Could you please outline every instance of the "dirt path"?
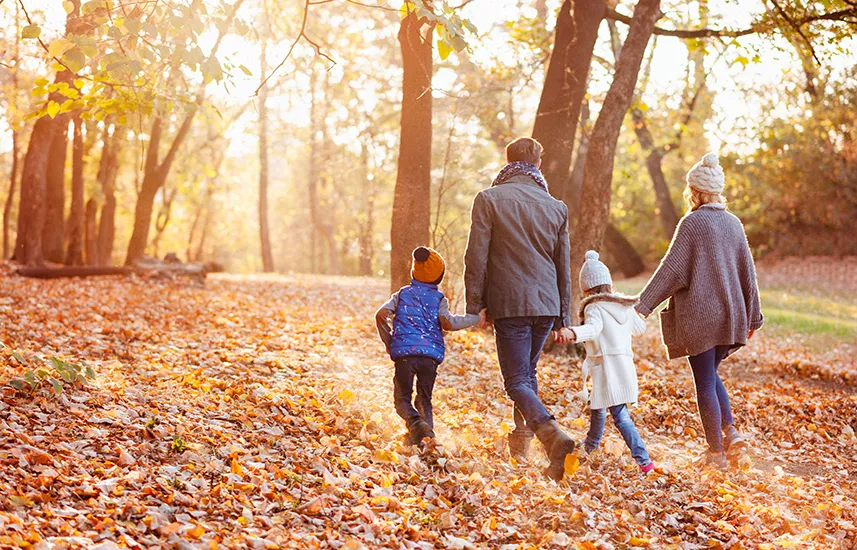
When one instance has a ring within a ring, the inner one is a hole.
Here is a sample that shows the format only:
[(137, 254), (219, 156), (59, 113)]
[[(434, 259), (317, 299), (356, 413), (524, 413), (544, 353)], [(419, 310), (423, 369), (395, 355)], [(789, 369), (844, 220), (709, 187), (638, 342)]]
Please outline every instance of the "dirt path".
[[(448, 336), (449, 356), (440, 371), (435, 394), (439, 448), (425, 455), (401, 444), (402, 425), (391, 407), (392, 370), (370, 322), (372, 310), (386, 298), (385, 284), (368, 280), (222, 277), (208, 282), (205, 289), (115, 279), (41, 282), (5, 278), (6, 300), (0, 307), (1, 338), (33, 362), (35, 353), (87, 360), (100, 375), (96, 386), (68, 389), (59, 397), (40, 391), (34, 396), (4, 389), (0, 397), (0, 529), (0, 544), (51, 548), (101, 546), (208, 548), (212, 546), (274, 548), (488, 548), (565, 547), (574, 542), (581, 548), (643, 546), (666, 548), (769, 544), (785, 548), (843, 548), (857, 535), (854, 458), (857, 441), (844, 427), (857, 424), (854, 393), (768, 377), (771, 354), (765, 346), (744, 351), (726, 373), (736, 413), (759, 450), (755, 468), (725, 474), (697, 470), (688, 464), (704, 448), (688, 373), (683, 364), (663, 362), (654, 326), (637, 345), (642, 397), (634, 416), (654, 458), (668, 467), (664, 475), (642, 478), (614, 429), (609, 426), (602, 451), (561, 486), (543, 479), (538, 456), (527, 466), (509, 463), (503, 434), (510, 429), (511, 409), (503, 392), (490, 337), (478, 331)], [(542, 362), (543, 396), (559, 419), (579, 439), (586, 428), (573, 397), (580, 387), (577, 365), (552, 355)], [(2, 356), (4, 381), (25, 371), (7, 349)], [(756, 366), (764, 376), (745, 377)]]

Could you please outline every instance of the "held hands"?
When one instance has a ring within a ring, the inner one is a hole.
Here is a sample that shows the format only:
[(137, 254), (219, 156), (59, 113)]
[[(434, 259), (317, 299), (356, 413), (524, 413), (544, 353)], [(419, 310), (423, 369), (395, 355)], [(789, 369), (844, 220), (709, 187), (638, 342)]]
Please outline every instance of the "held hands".
[(558, 331), (553, 331), (554, 338), (556, 343), (562, 345), (576, 342), (576, 336), (573, 330), (567, 327), (565, 327)]
[(480, 321), (476, 326), (481, 329), (490, 329), (493, 325), (493, 321), (490, 317), (487, 312), (487, 308), (485, 308), (480, 311), (479, 315)]
[(754, 335), (756, 331), (755, 329), (750, 329), (748, 333), (748, 340), (753, 338)]

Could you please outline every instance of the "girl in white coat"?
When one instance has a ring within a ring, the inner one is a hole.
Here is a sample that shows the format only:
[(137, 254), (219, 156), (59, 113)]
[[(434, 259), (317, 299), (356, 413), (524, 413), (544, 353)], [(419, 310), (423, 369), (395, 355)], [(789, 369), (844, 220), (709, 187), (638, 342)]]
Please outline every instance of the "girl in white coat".
[[(638, 385), (631, 343), (632, 335), (644, 333), (645, 323), (634, 310), (635, 300), (613, 292), (611, 275), (606, 265), (599, 261), (599, 254), (594, 251), (588, 251), (580, 276), (580, 284), (586, 296), (581, 304), (582, 316), (585, 320), (583, 325), (563, 329), (563, 336), (573, 341), (585, 342), (587, 356), (583, 364), (584, 387), (582, 397), (589, 400), (590, 411), (590, 428), (584, 443), (584, 450), (589, 453), (597, 449), (603, 436), (607, 410), (609, 410), (615, 424), (643, 473), (651, 472), (655, 467), (631, 418), (627, 405), (638, 400)], [(588, 394), (585, 383), (590, 374), (592, 378), (592, 394)]]

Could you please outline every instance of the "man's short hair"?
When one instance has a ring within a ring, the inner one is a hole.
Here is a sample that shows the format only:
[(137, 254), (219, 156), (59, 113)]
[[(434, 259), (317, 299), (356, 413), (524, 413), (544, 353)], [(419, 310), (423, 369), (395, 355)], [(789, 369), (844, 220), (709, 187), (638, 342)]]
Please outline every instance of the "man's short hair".
[(519, 161), (528, 162), (536, 164), (540, 161), (543, 151), (543, 147), (537, 140), (526, 137), (520, 137), (508, 144), (505, 149), (506, 159), (508, 163)]

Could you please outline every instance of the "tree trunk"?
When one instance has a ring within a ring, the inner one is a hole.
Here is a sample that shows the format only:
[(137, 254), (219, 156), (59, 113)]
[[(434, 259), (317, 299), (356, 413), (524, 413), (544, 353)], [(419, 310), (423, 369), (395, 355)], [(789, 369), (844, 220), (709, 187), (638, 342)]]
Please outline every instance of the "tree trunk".
[(660, 220), (666, 238), (671, 239), (679, 219), (671, 194), (662, 169), (663, 152), (661, 148), (656, 146), (653, 138), (648, 128), (643, 114), (640, 109), (636, 108), (631, 111), (635, 133), (642, 148), (647, 153), (646, 166), (654, 187)]
[(620, 231), (617, 227), (609, 223), (605, 229), (604, 242), (604, 246), (615, 264), (625, 277), (633, 277), (641, 273), (645, 270), (645, 265), (641, 257), (634, 247)]
[(568, 180), (576, 131), (581, 105), (586, 92), (587, 77), (599, 26), (606, 9), (605, 0), (565, 0), (562, 5), (557, 22), (555, 42), (539, 104), (532, 136), (544, 146), (542, 170), (554, 196), (561, 197), (566, 194), (564, 190)]
[(49, 153), (54, 131), (53, 121), (48, 115), (38, 119), (33, 128), (22, 168), (16, 243), (14, 257), (19, 263), (32, 266), (43, 264), (42, 237), (45, 215), (46, 176)]
[(3, 260), (8, 259), (10, 250), (9, 235), (9, 230), (11, 210), (16, 192), (18, 175), (18, 158), (19, 154), (18, 147), (19, 134), (17, 130), (13, 130), (12, 135), (12, 159), (9, 190), (4, 207), (3, 216)]
[(633, 19), (619, 59), (617, 63), (614, 78), (592, 132), (584, 172), (584, 179), (581, 197), (581, 212), (572, 247), (572, 268), (577, 270), (582, 263), (584, 252), (589, 249), (600, 249), (609, 220), (610, 210), (612, 175), (616, 145), (625, 115), (630, 106), (644, 53), (656, 21), (661, 15), (659, 7), (660, 0), (640, 0), (636, 6)]
[(65, 263), (72, 266), (83, 265), (83, 246), (85, 226), (85, 214), (83, 168), (83, 159), (84, 155), (83, 146), (82, 121), (78, 116), (74, 121), (72, 168), (72, 194), (71, 209), (67, 225), (69, 234), (68, 247)]
[[(267, 106), (267, 99), (268, 91), (267, 86), (263, 85), (259, 92), (259, 160), (260, 164), (259, 173), (259, 198), (258, 209), (261, 252), (264, 273), (274, 272), (274, 264), (270, 242), (268, 212), (268, 190), (269, 180)], [(261, 49), (261, 74), (263, 79), (267, 71), (266, 58), (266, 48), (264, 44)]]
[(359, 263), (359, 273), (364, 276), (371, 276), (373, 272), (374, 246), (373, 247), (375, 184), (372, 175), (369, 170), (369, 158), (368, 149), (364, 143), (361, 150), (361, 161), (363, 170), (362, 179), (363, 211), (360, 216), (358, 244), (360, 256)]
[(119, 125), (114, 125), (113, 136), (110, 135), (108, 125), (105, 125), (103, 136), (103, 147), (97, 177), (101, 187), (104, 203), (101, 209), (98, 230), (98, 237), (97, 250), (99, 254), (97, 264), (102, 265), (111, 265), (115, 232), (115, 213), (116, 209), (115, 188), (115, 183), (118, 170), (118, 160), (121, 143)]
[(42, 245), (44, 257), (48, 262), (62, 263), (65, 258), (65, 173), (68, 142), (67, 138), (68, 118), (64, 115), (59, 115), (52, 121), (55, 128), (51, 142), (46, 175), (45, 218), (42, 233)]
[(86, 265), (93, 266), (98, 265), (100, 261), (100, 256), (98, 252), (98, 231), (97, 226), (98, 204), (94, 198), (90, 198), (86, 203), (85, 218), (85, 261)]
[(160, 117), (155, 118), (150, 135), (149, 146), (146, 157), (143, 181), (135, 209), (134, 227), (126, 256), (125, 265), (133, 265), (134, 260), (144, 256), (148, 243), (148, 239), (155, 197), (158, 191), (163, 185), (165, 181), (179, 148), (188, 134), (196, 110), (186, 114), (168, 152), (163, 160), (159, 162), (159, 147), (163, 123)]
[(403, 65), (403, 91), (401, 113), (398, 166), (391, 223), (391, 248), (390, 263), (391, 287), (396, 290), (410, 282), (411, 253), (415, 247), (428, 244), (430, 236), (430, 181), (432, 138), (432, 103), (431, 84), (433, 68), (432, 49), (433, 26), (427, 26), (424, 37), (420, 31), (422, 23), (413, 13), (409, 13), (401, 22), (398, 38), (401, 46)]
[(580, 208), (580, 196), (582, 187), (584, 170), (586, 158), (589, 148), (589, 132), (588, 123), (590, 112), (588, 101), (584, 100), (581, 110), (580, 121), (581, 135), (569, 180), (565, 187), (564, 193), (560, 198), (569, 208), (569, 227), (573, 230), (576, 226), (576, 220), (578, 219)]

